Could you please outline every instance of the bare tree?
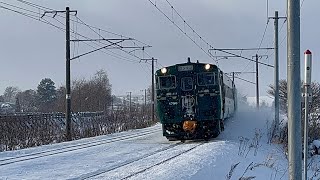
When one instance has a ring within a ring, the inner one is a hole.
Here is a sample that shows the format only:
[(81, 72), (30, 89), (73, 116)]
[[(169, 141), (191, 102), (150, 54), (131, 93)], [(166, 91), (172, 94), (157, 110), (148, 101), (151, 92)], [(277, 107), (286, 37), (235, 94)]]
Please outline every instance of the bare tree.
[(10, 86), (6, 88), (4, 92), (3, 97), (4, 102), (16, 103), (15, 102), (16, 95), (20, 92), (20, 91), (18, 87)]
[(63, 86), (62, 86), (58, 88), (56, 92), (56, 99), (54, 107), (54, 111), (57, 112), (65, 112), (66, 102), (65, 103), (66, 99), (66, 88)]
[[(287, 114), (287, 81), (285, 80), (280, 80), (279, 83), (279, 95), (280, 109)], [(320, 107), (320, 84), (315, 82), (312, 82), (311, 86), (312, 94), (312, 100), (310, 112), (312, 113), (313, 112)], [(270, 89), (268, 90), (267, 91), (268, 94), (274, 97), (275, 93), (274, 85), (269, 85)], [(301, 82), (301, 85), (302, 91), (300, 92), (304, 92), (303, 86), (303, 82)], [(304, 106), (304, 103), (302, 103), (302, 106)]]
[[(311, 85), (312, 98), (312, 102), (310, 108), (310, 112), (311, 116), (309, 123), (309, 141), (311, 141), (315, 139), (320, 137), (320, 125), (319, 120), (320, 116), (316, 113), (318, 109), (319, 111), (320, 105), (320, 84), (316, 82), (312, 82)], [(280, 108), (286, 115), (287, 113), (287, 81), (285, 80), (280, 80), (279, 83), (279, 96)], [(282, 129), (281, 134), (281, 140), (285, 145), (286, 146), (287, 145), (288, 129), (287, 124), (285, 124)], [(266, 92), (269, 94), (274, 97), (274, 85), (269, 85), (270, 89)], [(301, 123), (303, 124), (304, 115), (305, 115), (303, 110), (300, 112), (302, 112)], [(303, 86), (303, 82), (301, 82), (301, 88), (302, 88), (301, 92), (304, 92)], [(304, 109), (304, 104), (302, 101), (301, 106), (301, 108)]]
[(20, 110), (23, 112), (34, 112), (38, 110), (37, 104), (37, 92), (34, 90), (30, 89), (25, 91), (17, 93), (17, 99), (19, 100), (20, 106)]
[(106, 71), (102, 70), (99, 70), (91, 80), (87, 80), (83, 79), (73, 81), (72, 94), (72, 108), (74, 112), (87, 111), (107, 111), (111, 104), (112, 99), (111, 94), (111, 85), (108, 78)]

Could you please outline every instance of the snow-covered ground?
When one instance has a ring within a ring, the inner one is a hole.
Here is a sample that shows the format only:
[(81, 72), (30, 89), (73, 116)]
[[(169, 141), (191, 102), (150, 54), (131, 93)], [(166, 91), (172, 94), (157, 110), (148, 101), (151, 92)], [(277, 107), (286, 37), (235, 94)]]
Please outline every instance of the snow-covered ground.
[[(267, 111), (261, 112), (248, 111), (244, 112), (240, 112), (233, 118), (226, 121), (225, 125), (225, 129), (219, 137), (208, 142), (196, 141), (188, 141), (183, 144), (179, 142), (169, 142), (162, 136), (160, 124), (148, 128), (109, 135), (56, 144), (10, 152), (4, 152), (0, 153), (0, 179), (8, 180), (15, 179), (125, 179), (197, 179), (206, 180), (235, 179), (255, 177), (255, 179), (263, 180), (276, 179), (288, 179), (288, 165), (286, 157), (280, 145), (268, 143), (268, 128), (273, 118), (273, 113)], [(31, 156), (26, 156), (29, 154), (34, 154)], [(19, 156), (19, 159), (13, 159)]]

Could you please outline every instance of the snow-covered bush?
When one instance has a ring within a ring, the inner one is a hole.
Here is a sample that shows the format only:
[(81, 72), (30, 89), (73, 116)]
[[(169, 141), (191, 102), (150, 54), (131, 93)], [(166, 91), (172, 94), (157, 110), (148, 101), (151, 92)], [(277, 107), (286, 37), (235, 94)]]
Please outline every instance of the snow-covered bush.
[[(65, 135), (66, 134), (65, 129), (65, 117), (64, 113), (32, 113), (26, 114), (0, 115), (0, 151), (4, 151), (13, 150), (42, 145), (61, 142), (66, 140)], [(150, 126), (156, 123), (157, 119), (155, 117), (155, 122), (152, 122), (150, 107), (145, 107), (140, 105), (133, 108), (132, 107), (130, 112), (128, 107), (124, 106), (107, 113), (103, 112), (84, 112), (72, 114), (72, 135), (73, 139), (77, 139), (101, 135), (124, 131), (131, 129), (136, 129)]]

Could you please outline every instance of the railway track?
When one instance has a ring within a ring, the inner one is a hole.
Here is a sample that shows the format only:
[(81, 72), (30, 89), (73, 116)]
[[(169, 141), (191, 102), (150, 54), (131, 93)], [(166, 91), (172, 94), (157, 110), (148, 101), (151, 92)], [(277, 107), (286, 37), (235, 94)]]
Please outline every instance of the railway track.
[[(184, 144), (186, 143), (181, 142), (177, 142), (179, 143), (172, 144), (166, 147), (164, 147), (153, 152), (151, 152), (139, 157), (131, 159), (104, 169), (100, 169), (96, 171), (85, 174), (78, 177), (69, 179), (70, 180), (82, 180), (92, 178), (94, 178), (98, 176), (118, 169), (123, 168), (128, 165), (132, 165), (136, 162), (143, 160), (147, 158), (170, 150), (180, 145)], [(205, 142), (201, 142), (201, 143), (195, 145), (190, 148), (183, 150), (177, 154), (171, 156), (164, 159), (159, 162), (153, 164), (144, 168), (140, 169), (140, 170), (130, 174), (125, 177), (121, 178), (120, 179), (124, 180), (137, 175), (157, 166), (174, 159), (193, 150), (194, 149), (204, 144), (205, 144)]]
[(204, 144), (205, 144), (205, 142), (201, 142), (203, 143), (197, 144), (197, 145), (193, 147), (183, 151), (175, 155), (165, 159), (157, 163), (142, 169), (141, 170), (131, 174), (121, 179), (122, 180), (128, 179), (132, 177), (142, 173), (148, 170), (165, 163), (166, 162), (170, 161), (178, 157), (191, 151)]
[(102, 145), (110, 143), (122, 141), (129, 140), (149, 135), (161, 131), (161, 130), (157, 128), (152, 128), (154, 129), (149, 129), (142, 132), (137, 133), (128, 135), (124, 135), (105, 139), (101, 140), (91, 141), (93, 142), (82, 143), (66, 146), (59, 148), (48, 150), (38, 152), (34, 153), (25, 154), (18, 156), (8, 158), (0, 159), (0, 166), (3, 166), (15, 163), (31, 160), (49, 156), (60, 154), (73, 151), (84, 149), (88, 148)]

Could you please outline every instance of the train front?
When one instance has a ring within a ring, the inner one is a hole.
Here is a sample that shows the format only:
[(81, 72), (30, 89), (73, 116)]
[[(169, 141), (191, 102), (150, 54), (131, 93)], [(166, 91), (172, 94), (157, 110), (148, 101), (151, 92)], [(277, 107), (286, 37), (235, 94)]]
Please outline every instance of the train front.
[(160, 69), (156, 73), (156, 83), (157, 113), (162, 125), (163, 131), (163, 135), (170, 140), (204, 139), (216, 136), (214, 134), (219, 118), (221, 100), (219, 94), (220, 91), (218, 83), (218, 69), (215, 65), (199, 63), (192, 63), (188, 62), (188, 63), (174, 65)]

